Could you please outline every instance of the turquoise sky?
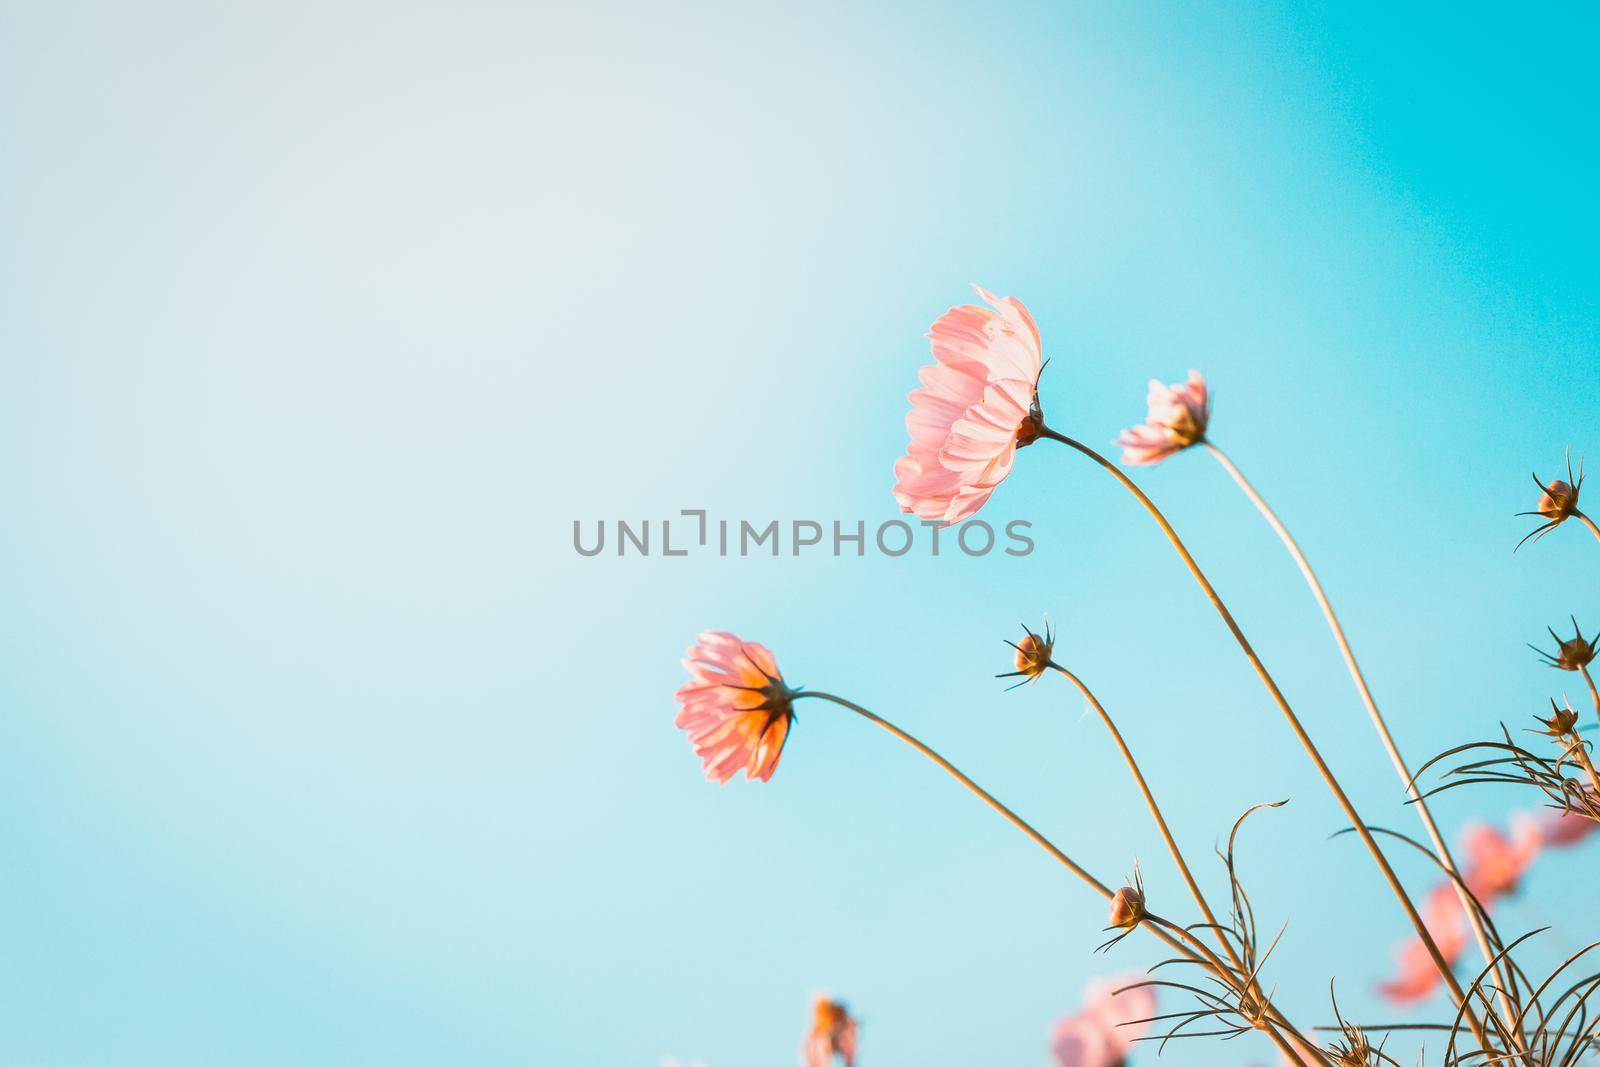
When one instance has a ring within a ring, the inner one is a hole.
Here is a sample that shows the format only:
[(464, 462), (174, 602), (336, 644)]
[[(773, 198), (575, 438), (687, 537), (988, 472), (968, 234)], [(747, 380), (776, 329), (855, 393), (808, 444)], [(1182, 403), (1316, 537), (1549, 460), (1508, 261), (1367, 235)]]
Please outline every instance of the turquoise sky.
[[(1587, 8), (1124, 4), (45, 4), (0, 2), (0, 500), (0, 959), (0, 1060), (32, 1064), (537, 1064), (653, 1067), (664, 1053), (726, 1067), (792, 1064), (813, 990), (833, 989), (864, 1018), (863, 1065), (1046, 1065), (1045, 1033), (1091, 976), (1156, 960), (1144, 937), (1097, 957), (1103, 906), (1009, 827), (892, 739), (821, 704), (807, 704), (772, 783), (708, 786), (672, 720), (681, 652), (703, 627), (768, 643), (791, 681), (849, 695), (926, 737), (1108, 881), (1142, 861), (1154, 906), (1187, 917), (1179, 885), (1103, 732), (1062, 684), (1001, 693), (1007, 639), (1049, 612), (1059, 652), (1117, 715), (1193, 860), (1220, 891), (1210, 847), (1251, 803), (1293, 797), (1246, 834), (1242, 865), (1266, 926), (1290, 922), (1271, 975), (1293, 1015), (1324, 1022), (1330, 976), (1353, 1018), (1398, 1020), (1371, 995), (1405, 926), (1334, 807), (1209, 607), (1128, 496), (1065, 448), (1030, 448), (983, 517), (1034, 523), (1032, 556), (578, 557), (572, 520), (656, 519), (703, 507), (715, 518), (883, 522), (926, 325), (977, 282), (1027, 301), (1045, 336), (1049, 421), (1096, 444), (1142, 416), (1146, 378), (1203, 369), (1215, 387), (1214, 434), (1280, 510), (1320, 569), (1405, 751), (1415, 759), (1527, 717), (1572, 685), (1524, 648), (1569, 614), (1600, 627), (1600, 544), (1573, 527), (1513, 556), (1534, 497), (1528, 471), (1555, 472), (1565, 447), (1600, 458), (1594, 73), (1600, 28)], [(1272, 536), (1208, 456), (1190, 453), (1139, 477), (1183, 531), (1371, 822), (1415, 828), (1309, 597)], [(1516, 931), (1562, 916), (1571, 941), (1592, 938), (1593, 848), (1551, 856), (1502, 918)], [(1449, 828), (1531, 803), (1516, 793), (1457, 791), (1437, 809)], [(1263, 1044), (1186, 1044), (1165, 1059), (1205, 1067), (1268, 1059)]]

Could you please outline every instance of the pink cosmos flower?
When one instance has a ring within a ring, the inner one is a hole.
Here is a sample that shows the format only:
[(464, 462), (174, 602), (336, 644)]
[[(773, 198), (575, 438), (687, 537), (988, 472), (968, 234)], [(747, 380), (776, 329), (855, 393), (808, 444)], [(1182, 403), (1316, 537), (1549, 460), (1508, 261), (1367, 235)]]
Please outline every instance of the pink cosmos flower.
[(902, 511), (947, 524), (962, 521), (978, 511), (1011, 470), (1017, 448), (1033, 443), (1043, 426), (1035, 394), (1042, 367), (1040, 334), (1025, 306), (1013, 297), (997, 297), (975, 285), (974, 290), (991, 306), (965, 305), (950, 309), (933, 324), (928, 335), (935, 361), (919, 370), (920, 388), (908, 395), (912, 406), (905, 422), (911, 436), (906, 455), (896, 462), (894, 495)]
[(1462, 874), (1463, 882), (1484, 907), (1489, 907), (1498, 898), (1514, 893), (1523, 875), (1536, 857), (1542, 844), (1538, 824), (1527, 817), (1513, 819), (1513, 837), (1509, 838), (1499, 830), (1486, 824), (1472, 824), (1463, 833), (1463, 845), (1466, 861)]
[(1060, 1020), (1052, 1035), (1052, 1050), (1060, 1067), (1115, 1067), (1126, 1059), (1133, 1044), (1147, 1029), (1156, 1009), (1156, 999), (1153, 987), (1136, 984), (1143, 980), (1137, 976), (1122, 976), (1114, 979), (1093, 981), (1085, 988), (1084, 1005), (1079, 1012)]
[(778, 765), (794, 715), (791, 702), (793, 692), (785, 685), (771, 651), (758, 643), (746, 642), (726, 632), (702, 632), (682, 663), (692, 676), (674, 695), (682, 705), (674, 723), (686, 732), (702, 761), (708, 780), (724, 783), (742, 768), (748, 779), (769, 780)]
[(823, 994), (816, 997), (813, 1003), (813, 1025), (802, 1047), (802, 1060), (806, 1067), (831, 1067), (835, 1056), (842, 1058), (845, 1067), (854, 1067), (859, 1035), (859, 1024), (850, 1015), (844, 1005)]
[[(1400, 944), (1395, 954), (1399, 972), (1398, 977), (1379, 985), (1379, 991), (1390, 1001), (1398, 1005), (1410, 1004), (1424, 999), (1442, 979), (1430, 954), (1420, 939), (1413, 936)], [(1466, 917), (1453, 884), (1445, 883), (1436, 887), (1425, 901), (1422, 913), (1424, 923), (1446, 961), (1453, 963), (1460, 955), (1466, 943)]]
[(1124, 430), (1114, 443), (1123, 449), (1123, 463), (1130, 466), (1151, 465), (1204, 440), (1209, 418), (1210, 403), (1206, 385), (1199, 371), (1191, 370), (1187, 383), (1166, 385), (1154, 379), (1149, 382), (1148, 413), (1146, 423)]

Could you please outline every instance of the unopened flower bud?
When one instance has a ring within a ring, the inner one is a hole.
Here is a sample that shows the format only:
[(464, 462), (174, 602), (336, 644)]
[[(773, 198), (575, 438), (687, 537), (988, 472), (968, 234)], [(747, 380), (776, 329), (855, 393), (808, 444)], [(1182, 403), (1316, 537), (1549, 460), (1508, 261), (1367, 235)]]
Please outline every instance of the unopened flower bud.
[(1549, 717), (1535, 717), (1543, 728), (1543, 732), (1557, 738), (1564, 738), (1575, 731), (1579, 716), (1570, 706), (1559, 706), (1551, 699), (1552, 713)]
[(1579, 490), (1573, 485), (1563, 480), (1550, 481), (1545, 487), (1536, 507), (1537, 513), (1543, 517), (1560, 521), (1570, 517), (1577, 509)]
[(1144, 895), (1141, 890), (1130, 886), (1123, 886), (1116, 891), (1111, 902), (1109, 921), (1111, 927), (1129, 929), (1136, 926), (1146, 915)]
[(1014, 661), (1015, 668), (1021, 673), (1033, 677), (1043, 672), (1050, 659), (1052, 649), (1050, 642), (1030, 632), (1018, 643)]
[(1546, 483), (1535, 473), (1533, 479), (1541, 492), (1535, 510), (1519, 514), (1536, 516), (1545, 520), (1541, 525), (1524, 537), (1517, 548), (1531, 539), (1536, 541), (1572, 517), (1581, 516), (1578, 505), (1583, 476), (1581, 460), (1578, 473), (1574, 475), (1571, 468), (1569, 453), (1567, 461), (1568, 476), (1566, 480), (1557, 479)]
[(1553, 629), (1549, 628), (1550, 635), (1557, 641), (1557, 651), (1553, 654), (1534, 648), (1546, 661), (1548, 665), (1564, 671), (1578, 671), (1587, 667), (1595, 658), (1600, 645), (1600, 633), (1593, 639), (1585, 639), (1574, 617), (1575, 634), (1573, 638), (1563, 640)]
[(1016, 651), (1013, 660), (1015, 670), (1001, 674), (996, 677), (1019, 677), (1023, 680), (1015, 684), (1021, 685), (1040, 677), (1052, 664), (1054, 636), (1047, 619), (1043, 635), (1024, 627), (1024, 637), (1016, 642), (1007, 642)]

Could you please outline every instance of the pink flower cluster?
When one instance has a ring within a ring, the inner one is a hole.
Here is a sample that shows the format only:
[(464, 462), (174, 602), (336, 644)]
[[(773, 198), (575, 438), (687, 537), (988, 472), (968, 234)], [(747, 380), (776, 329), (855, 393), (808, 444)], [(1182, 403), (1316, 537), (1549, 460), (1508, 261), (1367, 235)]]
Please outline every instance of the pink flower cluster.
[[(1546, 812), (1537, 816), (1521, 815), (1513, 818), (1510, 836), (1487, 824), (1472, 824), (1464, 831), (1460, 859), (1462, 881), (1485, 909), (1515, 893), (1522, 879), (1543, 848), (1572, 846), (1600, 826), (1596, 821), (1569, 813)], [(1441, 978), (1422, 942), (1413, 936), (1396, 947), (1397, 976), (1378, 985), (1381, 993), (1398, 1006), (1419, 1002), (1431, 993)], [(1433, 888), (1422, 907), (1424, 922), (1446, 960), (1454, 963), (1468, 942), (1467, 918), (1453, 883), (1446, 882)]]

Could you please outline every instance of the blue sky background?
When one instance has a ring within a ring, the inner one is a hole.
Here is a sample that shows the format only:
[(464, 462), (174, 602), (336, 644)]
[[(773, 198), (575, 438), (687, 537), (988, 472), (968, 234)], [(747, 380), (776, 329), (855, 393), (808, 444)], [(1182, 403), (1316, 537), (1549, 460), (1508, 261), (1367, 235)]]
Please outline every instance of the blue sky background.
[[(790, 680), (851, 695), (926, 737), (1109, 881), (1142, 859), (1154, 906), (1187, 916), (1179, 886), (1104, 735), (1061, 684), (1000, 693), (1006, 639), (1047, 610), (1061, 632), (1058, 656), (1098, 690), (1141, 757), (1189, 854), (1221, 890), (1207, 851), (1248, 804), (1294, 798), (1251, 826), (1242, 862), (1266, 925), (1291, 921), (1272, 973), (1292, 1014), (1322, 1022), (1332, 975), (1352, 1017), (1395, 1019), (1370, 993), (1404, 924), (1334, 807), (1210, 609), (1127, 495), (1066, 449), (1029, 449), (986, 516), (1035, 523), (1032, 557), (577, 558), (571, 520), (659, 518), (693, 506), (727, 518), (883, 520), (926, 325), (977, 281), (1030, 304), (1053, 360), (1042, 390), (1053, 425), (1099, 443), (1142, 415), (1145, 379), (1202, 368), (1216, 388), (1215, 435), (1275, 503), (1320, 569), (1405, 751), (1414, 759), (1532, 713), (1569, 685), (1523, 647), (1573, 611), (1592, 626), (1599, 545), (1575, 527), (1513, 557), (1533, 496), (1528, 470), (1555, 471), (1564, 447), (1599, 454), (1593, 12), (1572, 8), (1087, 4), (501, 5), (0, 3), (0, 493), (0, 957), (0, 1059), (30, 1064), (654, 1064), (664, 1052), (724, 1067), (792, 1062), (812, 990), (834, 989), (864, 1017), (863, 1064), (1046, 1064), (1045, 1033), (1092, 975), (1157, 958), (1138, 936), (1098, 958), (1102, 904), (950, 781), (863, 722), (808, 704), (773, 783), (708, 786), (672, 720), (681, 652), (702, 627), (728, 628), (773, 647)], [(1178, 524), (1372, 822), (1413, 825), (1310, 599), (1270, 533), (1207, 456), (1192, 453), (1140, 477)], [(1551, 856), (1504, 920), (1518, 930), (1560, 914), (1573, 941), (1592, 937), (1594, 850)], [(1463, 790), (1438, 806), (1445, 824), (1504, 815), (1527, 797)], [(1243, 1042), (1168, 1051), (1184, 1064), (1241, 1065), (1268, 1052)]]

